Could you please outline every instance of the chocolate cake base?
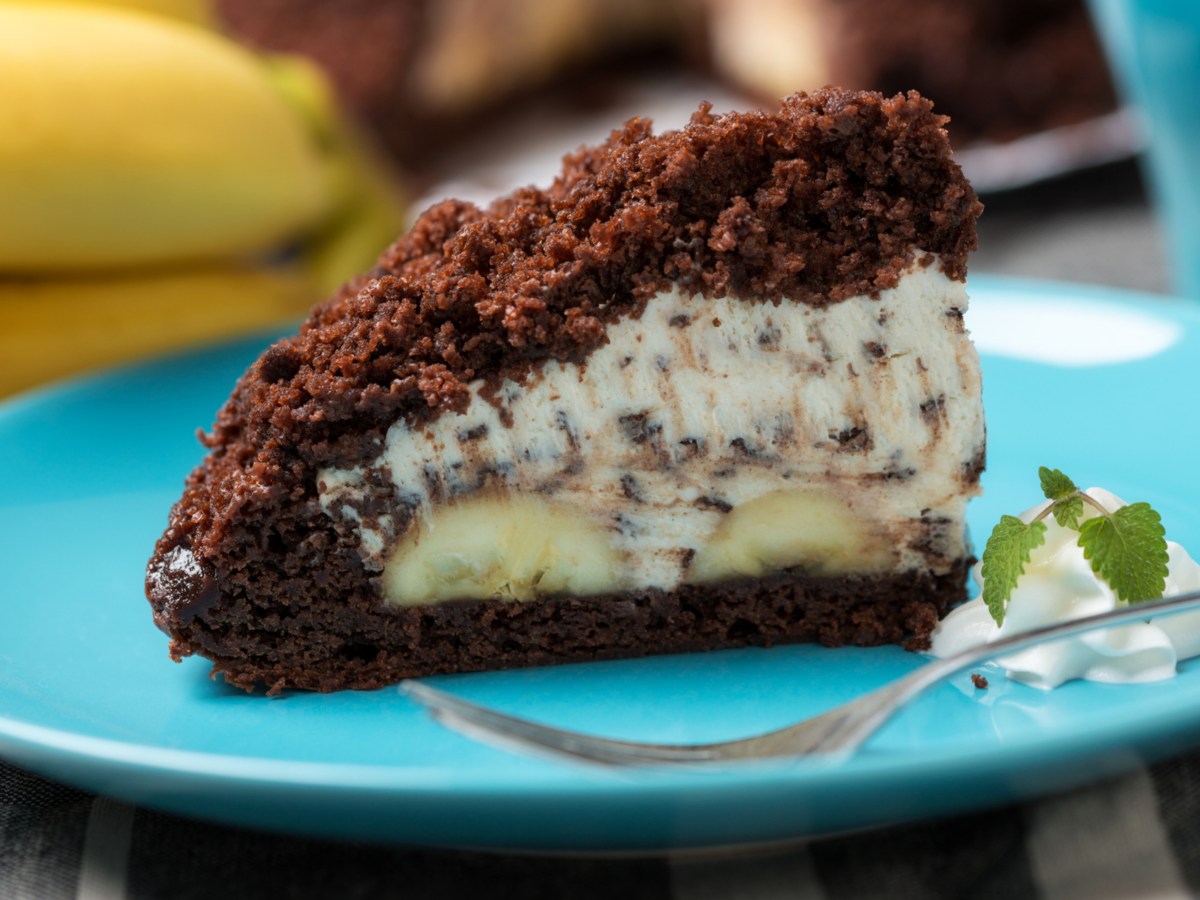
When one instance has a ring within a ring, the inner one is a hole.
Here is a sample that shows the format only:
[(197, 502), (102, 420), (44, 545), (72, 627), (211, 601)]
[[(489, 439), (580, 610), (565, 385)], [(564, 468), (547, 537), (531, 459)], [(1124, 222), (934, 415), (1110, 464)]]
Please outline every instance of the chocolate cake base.
[[(380, 608), (369, 614), (354, 604), (324, 610), (329, 619), (321, 628), (326, 640), (317, 642), (310, 632), (265, 635), (261, 645), (254, 635), (256, 619), (244, 619), (231, 610), (211, 633), (196, 632), (197, 646), (174, 643), (172, 655), (202, 651), (228, 683), (249, 690), (265, 684), (273, 695), (288, 687), (317, 691), (379, 688), (408, 677), (667, 654), (813, 641), (826, 646), (902, 644), (908, 649), (924, 649), (939, 618), (964, 598), (964, 578), (971, 561), (965, 559), (960, 567), (940, 577), (924, 572), (832, 578), (785, 572), (764, 579), (746, 579), (706, 585), (687, 585), (670, 592), (650, 590), (592, 597), (555, 597), (522, 603), (496, 600), (448, 602), (428, 607)], [(243, 656), (219, 655), (233, 647), (243, 648)]]

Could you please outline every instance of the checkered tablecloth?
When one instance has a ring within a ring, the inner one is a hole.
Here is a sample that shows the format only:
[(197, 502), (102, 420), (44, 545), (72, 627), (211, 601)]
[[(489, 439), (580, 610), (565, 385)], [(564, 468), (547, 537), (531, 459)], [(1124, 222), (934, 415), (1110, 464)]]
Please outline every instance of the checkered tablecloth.
[(60, 785), (0, 763), (0, 897), (10, 900), (147, 900), (151, 898), (352, 898), (395, 897), (477, 900), (484, 898), (572, 898), (576, 900), (769, 900), (773, 898), (1043, 898), (1047, 900), (1174, 899), (1200, 895), (1200, 753), (1193, 753), (1074, 792), (995, 811), (752, 852), (627, 858), (533, 857), (375, 846), (290, 837), (204, 823), (137, 808)]

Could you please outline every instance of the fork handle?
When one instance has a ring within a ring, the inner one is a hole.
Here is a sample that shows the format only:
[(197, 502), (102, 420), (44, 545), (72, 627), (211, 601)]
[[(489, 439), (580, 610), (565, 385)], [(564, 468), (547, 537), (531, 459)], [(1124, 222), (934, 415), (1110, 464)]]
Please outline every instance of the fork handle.
[[(834, 718), (827, 731), (819, 739), (806, 742), (802, 752), (845, 755), (855, 750), (889, 720), (901, 708), (928, 688), (965, 670), (1004, 655), (1099, 629), (1200, 610), (1200, 591), (1192, 591), (1161, 600), (1143, 603), (1041, 627), (1002, 638), (932, 662), (827, 714)], [(781, 753), (771, 755), (791, 755), (786, 749), (790, 737), (800, 738), (805, 722), (746, 740), (767, 743), (766, 738), (777, 738)], [(729, 757), (741, 756), (735, 746), (741, 742), (731, 742)], [(761, 744), (757, 751), (744, 755), (763, 756)]]

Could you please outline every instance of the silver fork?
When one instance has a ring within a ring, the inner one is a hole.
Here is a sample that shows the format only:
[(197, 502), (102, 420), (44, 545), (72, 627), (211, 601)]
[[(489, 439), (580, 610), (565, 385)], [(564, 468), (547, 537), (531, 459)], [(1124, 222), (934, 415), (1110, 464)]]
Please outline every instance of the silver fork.
[(694, 745), (655, 744), (616, 740), (555, 728), (493, 710), (410, 679), (399, 684), (402, 692), (423, 706), (442, 724), (469, 737), (502, 747), (543, 752), (610, 766), (656, 766), (817, 755), (835, 759), (848, 757), (908, 702), (942, 680), (997, 657), (1059, 639), (1099, 629), (1200, 609), (1200, 590), (1038, 628), (933, 661), (888, 684), (826, 712), (784, 728), (741, 739)]

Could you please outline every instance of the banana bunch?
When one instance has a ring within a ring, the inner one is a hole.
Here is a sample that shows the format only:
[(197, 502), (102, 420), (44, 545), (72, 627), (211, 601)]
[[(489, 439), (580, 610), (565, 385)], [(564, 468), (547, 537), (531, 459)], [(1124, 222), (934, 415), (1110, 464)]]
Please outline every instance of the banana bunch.
[(343, 116), (322, 75), (299, 58), (260, 56), (216, 32), (204, 0), (112, 0), (108, 2), (0, 2), (0, 341), (0, 396), (65, 374), (297, 319), (344, 280), (369, 266), (403, 227), (403, 209), (392, 177)]

